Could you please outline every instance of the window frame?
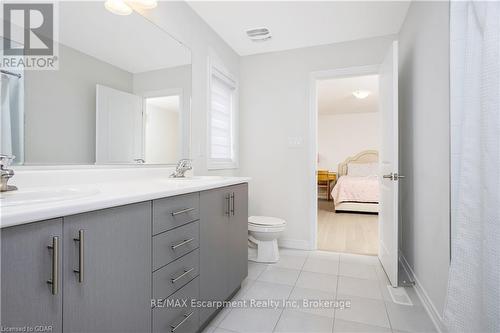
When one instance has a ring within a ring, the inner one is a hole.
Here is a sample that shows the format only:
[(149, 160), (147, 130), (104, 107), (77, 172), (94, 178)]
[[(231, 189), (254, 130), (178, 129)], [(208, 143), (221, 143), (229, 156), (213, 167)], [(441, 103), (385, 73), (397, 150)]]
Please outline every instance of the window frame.
[[(238, 83), (233, 76), (223, 69), (213, 64), (209, 64), (208, 83), (208, 97), (207, 120), (207, 170), (216, 170), (235, 169), (239, 167), (238, 154), (238, 104), (239, 106), (238, 100), (239, 96)], [(222, 81), (233, 89), (231, 103), (231, 147), (232, 157), (229, 159), (219, 159), (211, 157), (212, 137), (211, 117), (212, 109), (212, 83), (214, 75), (218, 79)]]

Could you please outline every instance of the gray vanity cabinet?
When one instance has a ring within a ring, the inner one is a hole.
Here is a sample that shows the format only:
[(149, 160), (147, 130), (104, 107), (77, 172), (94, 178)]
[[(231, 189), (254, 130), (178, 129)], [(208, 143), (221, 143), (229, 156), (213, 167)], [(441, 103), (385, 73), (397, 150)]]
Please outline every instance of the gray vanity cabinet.
[[(200, 193), (200, 300), (227, 300), (239, 287), (247, 275), (247, 258), (248, 184), (240, 184), (232, 186), (205, 191)], [(200, 320), (202, 324), (216, 312), (217, 308), (202, 308), (200, 312)]]
[[(21, 328), (26, 327), (26, 332), (39, 330), (46, 327), (45, 331), (62, 332), (62, 313), (61, 266), (62, 218), (46, 221), (5, 228), (1, 229), (1, 325), (4, 330), (15, 327)], [(49, 279), (56, 284), (48, 284)]]
[(230, 293), (240, 287), (242, 282), (248, 275), (248, 193), (248, 186), (246, 183), (230, 187), (230, 214), (228, 230), (228, 249), (230, 250), (228, 260), (229, 267), (228, 274), (228, 287)]
[(151, 201), (66, 217), (64, 219), (64, 319), (63, 324), (65, 332), (150, 332), (151, 325)]

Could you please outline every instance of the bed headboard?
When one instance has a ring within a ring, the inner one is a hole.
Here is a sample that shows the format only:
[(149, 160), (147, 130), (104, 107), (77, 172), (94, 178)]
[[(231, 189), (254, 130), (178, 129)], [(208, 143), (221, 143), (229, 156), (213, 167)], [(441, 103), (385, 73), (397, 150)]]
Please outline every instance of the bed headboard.
[(346, 158), (346, 160), (345, 160), (339, 164), (337, 177), (343, 176), (348, 174), (347, 173), (348, 163), (369, 163), (378, 162), (378, 151), (376, 150), (367, 150), (361, 152), (354, 156)]

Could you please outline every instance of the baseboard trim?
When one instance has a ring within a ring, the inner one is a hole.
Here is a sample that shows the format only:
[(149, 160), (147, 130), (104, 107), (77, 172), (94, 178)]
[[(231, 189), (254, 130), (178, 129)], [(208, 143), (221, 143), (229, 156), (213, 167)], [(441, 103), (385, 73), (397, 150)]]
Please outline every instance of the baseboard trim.
[(408, 275), (415, 283), (414, 287), (417, 294), (419, 298), (431, 319), (436, 329), (439, 333), (443, 333), (447, 332), (446, 326), (445, 326), (443, 318), (428, 295), (428, 294), (413, 270), (410, 266), (404, 255), (400, 251), (399, 259), (403, 267), (406, 271)]
[(279, 246), (285, 248), (295, 249), (306, 250), (311, 250), (310, 248), (310, 244), (309, 242), (305, 240), (291, 239), (279, 239), (278, 242)]

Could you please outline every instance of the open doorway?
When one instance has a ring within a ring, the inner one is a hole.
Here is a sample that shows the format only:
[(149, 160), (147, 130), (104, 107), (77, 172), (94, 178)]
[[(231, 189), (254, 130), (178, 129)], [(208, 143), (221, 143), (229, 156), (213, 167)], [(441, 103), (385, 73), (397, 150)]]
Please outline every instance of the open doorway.
[(325, 78), (317, 81), (317, 190), (317, 248), (321, 250), (369, 255), (377, 255), (379, 247), (379, 221), (378, 217), (379, 205), (379, 155), (381, 136), (379, 105), (379, 74)]
[(181, 118), (180, 113), (180, 95), (169, 95), (171, 96), (149, 97), (144, 98), (144, 117), (143, 121), (144, 127), (144, 155), (146, 163), (159, 164), (170, 164), (174, 163), (179, 159), (181, 147), (180, 132)]

